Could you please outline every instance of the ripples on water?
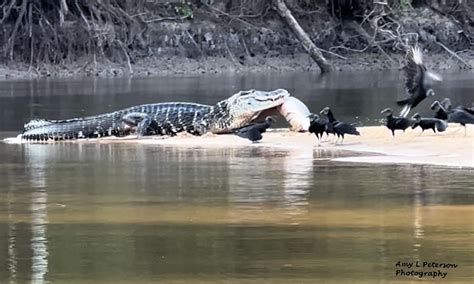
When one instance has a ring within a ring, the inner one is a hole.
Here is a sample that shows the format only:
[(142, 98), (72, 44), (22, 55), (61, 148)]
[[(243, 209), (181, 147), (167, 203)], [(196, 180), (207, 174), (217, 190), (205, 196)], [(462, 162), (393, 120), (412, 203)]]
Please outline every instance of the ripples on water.
[(253, 147), (210, 149), (197, 148), (191, 149), (140, 145), (98, 144), (58, 144), (54, 145), (1, 145), (0, 149), (7, 162), (2, 165), (1, 180), (3, 207), (1, 246), (5, 248), (7, 270), (0, 272), (1, 279), (40, 281), (45, 280), (90, 279), (101, 281), (116, 279), (131, 281), (152, 281), (160, 279), (189, 281), (194, 278), (212, 282), (223, 278), (256, 280), (264, 278), (285, 282), (289, 279), (341, 281), (354, 278), (363, 280), (392, 279), (394, 261), (401, 259), (452, 261), (465, 265), (455, 273), (459, 280), (472, 275), (472, 253), (465, 245), (472, 240), (472, 195), (469, 187), (471, 172), (464, 170), (449, 170), (450, 180), (445, 179), (446, 169), (423, 166), (380, 166), (333, 163), (326, 158), (345, 154), (325, 151), (287, 150)]
[[(0, 264), (0, 283), (46, 282), (145, 282), (172, 281), (176, 283), (203, 282), (264, 282), (273, 283), (329, 281), (342, 283), (350, 281), (377, 282), (384, 280), (406, 280), (394, 277), (396, 261), (421, 261), (456, 262), (461, 267), (447, 275), (449, 280), (467, 281), (473, 277), (474, 218), (471, 170), (415, 165), (398, 166), (334, 163), (328, 158), (346, 155), (343, 151), (273, 149), (261, 147), (181, 148), (146, 145), (69, 143), (48, 145), (0, 145)], [(196, 90), (202, 103), (211, 103), (224, 94), (250, 87), (269, 89), (279, 81), (286, 87), (299, 94), (315, 108), (338, 101), (339, 112), (352, 107), (351, 103), (368, 90), (361, 111), (362, 119), (376, 119), (377, 111), (396, 97), (393, 86), (399, 79), (397, 75), (371, 83), (359, 79), (361, 86), (354, 85), (357, 78), (302, 84), (307, 77), (289, 76), (285, 81), (280, 78), (258, 79), (228, 79), (214, 85), (212, 78), (194, 86), (195, 79), (190, 78), (169, 82), (160, 92), (175, 90), (173, 94), (155, 97), (156, 83), (150, 80), (101, 83), (30, 82), (25, 89), (26, 95), (17, 97), (6, 91), (26, 85), (10, 83), (0, 86), (0, 101), (14, 107), (15, 115), (3, 107), (0, 130), (18, 130), (24, 118), (39, 115), (55, 115), (60, 107), (60, 117), (99, 113), (109, 109), (153, 101), (195, 100), (189, 90)], [(461, 97), (462, 89), (455, 89), (452, 94), (458, 101), (470, 99)], [(355, 118), (356, 114), (348, 111), (347, 118)], [(391, 90), (382, 97), (376, 94)], [(464, 85), (472, 89), (471, 80)]]

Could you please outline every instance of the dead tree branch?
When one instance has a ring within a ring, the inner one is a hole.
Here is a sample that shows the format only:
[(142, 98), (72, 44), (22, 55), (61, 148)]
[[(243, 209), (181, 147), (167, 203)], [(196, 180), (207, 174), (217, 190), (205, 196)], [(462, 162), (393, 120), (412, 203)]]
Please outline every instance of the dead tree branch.
[(13, 61), (13, 57), (15, 42), (18, 30), (25, 14), (27, 9), (28, 0), (23, 0), (21, 6), (19, 15), (15, 23), (15, 25), (8, 41), (9, 47), (10, 52), (9, 53), (10, 60)]
[(436, 44), (443, 48), (446, 51), (457, 59), (464, 64), (467, 68), (472, 69), (472, 66), (463, 59), (457, 54), (453, 51), (451, 50), (443, 44), (437, 41), (436, 40)]
[(311, 57), (318, 65), (322, 73), (328, 73), (331, 71), (331, 67), (319, 49), (315, 45), (307, 34), (299, 24), (290, 11), (283, 0), (274, 0), (274, 4), (277, 11), (280, 16), (284, 19), (286, 23), (291, 29), (306, 51)]

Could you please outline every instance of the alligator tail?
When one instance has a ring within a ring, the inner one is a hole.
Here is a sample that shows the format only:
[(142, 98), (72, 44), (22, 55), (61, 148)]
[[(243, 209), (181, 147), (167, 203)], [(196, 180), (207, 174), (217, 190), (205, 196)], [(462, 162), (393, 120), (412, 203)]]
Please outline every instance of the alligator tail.
[(34, 141), (61, 140), (68, 140), (80, 138), (92, 138), (108, 136), (112, 135), (116, 129), (112, 119), (108, 119), (104, 116), (99, 116), (94, 118), (90, 117), (84, 118), (79, 118), (64, 120), (53, 120), (35, 119), (25, 124), (23, 133), (21, 137), (23, 140)]
[(24, 124), (24, 129), (23, 131), (25, 132), (29, 130), (41, 127), (52, 124), (53, 122), (48, 120), (42, 119), (34, 119), (28, 122), (29, 123)]

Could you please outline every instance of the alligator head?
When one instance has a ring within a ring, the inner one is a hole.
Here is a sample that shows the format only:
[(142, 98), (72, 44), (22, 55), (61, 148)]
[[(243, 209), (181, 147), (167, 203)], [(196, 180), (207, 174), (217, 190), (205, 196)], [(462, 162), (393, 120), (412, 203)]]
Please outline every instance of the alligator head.
[(209, 130), (214, 133), (228, 133), (233, 129), (241, 127), (251, 122), (258, 117), (263, 111), (278, 107), (283, 104), (290, 95), (285, 89), (278, 89), (273, 91), (262, 91), (254, 90), (242, 91), (234, 95), (229, 98), (219, 102), (214, 106), (212, 111), (207, 115), (206, 120), (207, 121)]

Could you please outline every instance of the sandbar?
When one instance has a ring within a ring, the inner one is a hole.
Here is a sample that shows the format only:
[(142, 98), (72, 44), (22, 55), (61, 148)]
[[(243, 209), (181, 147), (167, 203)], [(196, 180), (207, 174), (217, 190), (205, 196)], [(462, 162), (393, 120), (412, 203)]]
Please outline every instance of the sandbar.
[[(144, 139), (138, 139), (134, 136), (119, 138), (109, 138), (78, 140), (72, 143), (133, 143), (170, 146), (177, 147), (207, 147), (211, 148), (228, 147), (267, 147), (289, 149), (301, 149), (308, 150), (308, 148), (340, 151), (344, 150), (358, 153), (358, 155), (332, 158), (333, 161), (348, 162), (393, 164), (421, 164), (465, 168), (474, 168), (474, 125), (468, 125), (465, 133), (464, 127), (458, 124), (449, 124), (448, 130), (441, 133), (434, 133), (430, 130), (421, 134), (421, 129), (408, 129), (404, 132), (398, 131), (395, 136), (384, 126), (357, 127), (362, 136), (346, 135), (343, 144), (335, 144), (335, 138), (331, 136), (328, 141), (324, 138), (320, 145), (313, 134), (292, 132), (286, 129), (272, 129), (266, 132), (260, 143), (254, 143), (233, 135), (223, 135), (207, 134), (200, 137), (184, 134), (173, 137), (148, 137)], [(20, 142), (14, 138), (3, 140), (8, 143)], [(57, 142), (42, 142), (46, 143), (59, 143)]]

